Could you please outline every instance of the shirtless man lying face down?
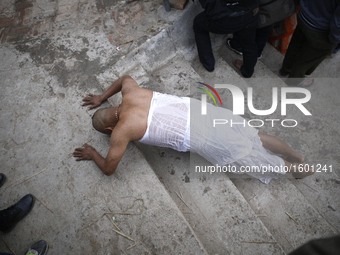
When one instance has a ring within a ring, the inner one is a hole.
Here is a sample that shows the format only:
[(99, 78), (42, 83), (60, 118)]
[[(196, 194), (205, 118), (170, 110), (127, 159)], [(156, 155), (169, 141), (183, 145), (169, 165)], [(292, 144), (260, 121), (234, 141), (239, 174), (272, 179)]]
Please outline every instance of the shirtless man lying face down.
[[(122, 76), (117, 80), (101, 95), (87, 95), (83, 100), (83, 106), (87, 106), (91, 109), (98, 107), (110, 97), (119, 92), (122, 92), (122, 101), (119, 106), (100, 109), (95, 112), (92, 118), (93, 127), (98, 131), (107, 134), (111, 134), (109, 151), (106, 157), (101, 156), (92, 146), (85, 144), (81, 148), (76, 148), (73, 154), (77, 161), (84, 160), (93, 160), (105, 175), (113, 175), (126, 149), (129, 142), (134, 141), (158, 146), (171, 148), (178, 151), (191, 151), (197, 153), (212, 163), (222, 166), (228, 164), (248, 165), (252, 166), (256, 165), (287, 166), (292, 170), (295, 164), (303, 163), (303, 157), (295, 151), (287, 144), (278, 138), (258, 132), (255, 128), (239, 126), (233, 127), (225, 126), (225, 131), (206, 135), (207, 130), (212, 130), (205, 125), (211, 125), (206, 122), (190, 126), (190, 108), (194, 105), (200, 105), (200, 101), (190, 98), (163, 94), (139, 87), (135, 80), (128, 76)], [(208, 104), (208, 113), (218, 113), (238, 121), (244, 120), (239, 116), (235, 116), (227, 109)], [(302, 178), (313, 173), (311, 172), (291, 172), (295, 178)], [(282, 158), (272, 154), (281, 154)], [(198, 137), (196, 139), (189, 137)]]

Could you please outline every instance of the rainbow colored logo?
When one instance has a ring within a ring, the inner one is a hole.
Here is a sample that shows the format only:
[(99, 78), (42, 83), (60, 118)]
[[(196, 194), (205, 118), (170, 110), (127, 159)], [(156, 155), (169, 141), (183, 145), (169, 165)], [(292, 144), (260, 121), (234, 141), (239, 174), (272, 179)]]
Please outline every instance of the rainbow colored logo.
[(216, 97), (218, 100), (220, 105), (222, 106), (223, 103), (219, 94), (216, 90), (215, 88), (208, 84), (201, 82), (196, 82), (199, 84), (204, 86), (206, 87), (199, 87), (198, 89), (205, 93), (207, 95), (211, 98), (215, 106), (217, 106), (217, 102)]

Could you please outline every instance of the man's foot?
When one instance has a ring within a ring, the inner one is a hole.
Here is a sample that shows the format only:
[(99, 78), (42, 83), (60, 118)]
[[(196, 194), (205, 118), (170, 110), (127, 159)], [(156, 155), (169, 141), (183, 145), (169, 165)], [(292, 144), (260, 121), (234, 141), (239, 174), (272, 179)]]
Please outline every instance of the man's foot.
[(293, 152), (295, 153), (288, 156), (285, 158), (288, 162), (301, 164), (302, 163), (304, 162), (304, 156), (301, 154), (297, 152)]
[(3, 186), (3, 185), (6, 181), (7, 178), (6, 178), (5, 174), (1, 173), (0, 174), (0, 187)]
[(294, 171), (292, 172), (292, 176), (296, 179), (302, 179), (306, 177), (314, 174), (314, 171), (310, 170), (307, 170), (305, 167), (304, 171), (301, 172), (297, 170), (298, 171)]
[(232, 46), (231, 44), (232, 38), (227, 38), (226, 43), (227, 48), (231, 50), (235, 53), (241, 56), (244, 54), (242, 52), (241, 49), (237, 49), (233, 47)]
[(304, 164), (296, 163), (292, 164), (286, 161), (286, 166), (288, 166), (289, 171), (295, 179), (301, 179), (311, 175), (314, 174), (314, 169), (309, 167), (309, 165), (308, 164)]
[(33, 208), (34, 202), (34, 198), (31, 194), (27, 194), (29, 195), (26, 195), (22, 198), (15, 204), (4, 210), (0, 211), (0, 231), (5, 232), (5, 233), (11, 231), (19, 221), (23, 219), (31, 210)]
[(42, 240), (39, 241), (35, 243), (29, 248), (25, 254), (26, 255), (46, 255), (48, 250), (48, 245), (46, 241)]

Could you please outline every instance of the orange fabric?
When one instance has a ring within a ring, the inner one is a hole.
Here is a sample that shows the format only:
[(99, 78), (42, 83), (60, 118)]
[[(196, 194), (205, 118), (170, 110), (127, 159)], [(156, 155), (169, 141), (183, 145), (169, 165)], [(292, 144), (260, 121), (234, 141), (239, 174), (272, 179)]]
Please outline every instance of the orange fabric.
[(291, 39), (294, 32), (295, 28), (297, 24), (296, 14), (293, 15), (284, 20), (284, 25), (285, 33), (282, 39), (281, 40), (280, 50), (282, 54), (285, 54), (287, 50)]
[(277, 31), (273, 33), (271, 37), (269, 38), (269, 42), (283, 54), (285, 54), (287, 50), (292, 36), (294, 32), (295, 28), (297, 24), (297, 19), (296, 14), (293, 14), (293, 15), (289, 17), (282, 21), (283, 30), (282, 34), (281, 32), (279, 35)]

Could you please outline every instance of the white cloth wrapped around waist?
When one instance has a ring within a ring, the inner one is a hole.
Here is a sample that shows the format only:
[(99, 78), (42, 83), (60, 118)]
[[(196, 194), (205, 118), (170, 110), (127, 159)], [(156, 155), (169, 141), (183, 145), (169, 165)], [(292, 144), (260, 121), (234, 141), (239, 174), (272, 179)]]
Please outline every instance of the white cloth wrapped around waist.
[[(224, 165), (232, 163), (250, 154), (252, 147), (252, 141), (254, 137), (259, 139), (257, 130), (247, 125), (242, 125), (245, 121), (242, 117), (233, 115), (231, 111), (227, 109), (209, 104), (207, 104), (207, 115), (201, 115), (201, 102), (195, 99), (191, 99), (190, 122), (190, 150), (200, 155), (213, 164)], [(221, 119), (229, 123), (214, 126), (214, 119)], [(231, 122), (238, 124), (230, 125)]]
[(190, 148), (189, 142), (190, 136), (189, 116), (190, 108), (190, 98), (186, 97), (179, 97), (172, 95), (162, 94), (157, 92), (153, 92), (153, 96), (151, 100), (147, 123), (147, 129), (140, 142), (152, 145), (171, 148), (178, 151), (188, 151)]
[[(213, 164), (221, 166), (234, 163), (238, 165), (247, 165), (252, 166), (270, 165), (277, 166), (284, 165), (284, 161), (277, 156), (270, 153), (263, 147), (257, 130), (247, 125), (246, 122), (242, 117), (233, 115), (231, 111), (227, 109), (207, 104), (207, 115), (201, 115), (201, 102), (195, 99), (186, 97), (180, 97), (154, 92), (151, 102), (147, 123), (147, 129), (143, 137), (139, 142), (152, 145), (171, 148), (178, 151), (190, 151), (198, 154)], [(247, 173), (265, 183), (269, 183), (272, 178), (276, 178), (285, 172), (278, 173)], [(214, 126), (214, 119), (222, 119), (228, 123)]]
[(180, 151), (191, 151), (196, 153), (203, 157), (213, 164), (225, 165), (234, 162), (250, 153), (252, 148), (251, 139), (259, 132), (255, 129), (247, 126), (237, 125), (230, 127), (230, 125), (219, 125), (213, 128), (213, 119), (218, 118), (231, 119), (235, 122), (242, 122), (244, 119), (238, 116), (234, 116), (230, 110), (208, 104), (207, 110), (208, 115), (201, 115), (201, 102), (195, 99), (186, 97), (180, 97), (154, 92), (151, 102), (150, 107), (147, 124), (147, 130), (140, 142), (152, 145), (171, 148)]

